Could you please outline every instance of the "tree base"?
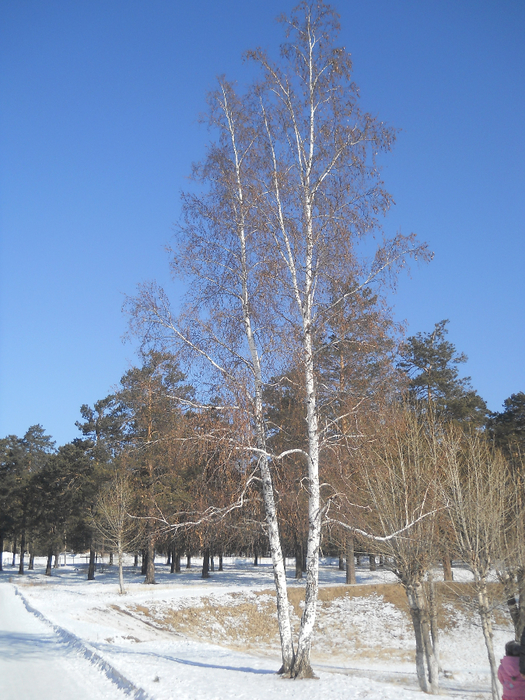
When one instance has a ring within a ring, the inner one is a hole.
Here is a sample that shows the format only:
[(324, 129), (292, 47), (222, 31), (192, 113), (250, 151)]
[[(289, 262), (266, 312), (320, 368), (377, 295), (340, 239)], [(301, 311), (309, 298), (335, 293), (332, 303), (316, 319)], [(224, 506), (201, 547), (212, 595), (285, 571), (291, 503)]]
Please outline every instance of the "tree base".
[(290, 679), (294, 680), (298, 679), (302, 679), (319, 680), (318, 676), (315, 675), (311, 666), (307, 665), (301, 668), (286, 669), (282, 665), (277, 673), (284, 679)]
[(318, 676), (315, 675), (310, 665), (306, 667), (301, 669), (294, 669), (292, 677), (295, 679), (300, 679), (319, 680)]

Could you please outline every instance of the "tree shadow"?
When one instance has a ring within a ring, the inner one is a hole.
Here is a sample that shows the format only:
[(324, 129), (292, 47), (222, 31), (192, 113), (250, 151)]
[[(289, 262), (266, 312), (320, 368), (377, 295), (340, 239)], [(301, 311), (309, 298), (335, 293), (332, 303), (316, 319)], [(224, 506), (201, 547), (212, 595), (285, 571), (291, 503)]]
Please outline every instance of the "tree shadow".
[(0, 658), (4, 659), (37, 659), (44, 660), (53, 657), (65, 656), (69, 654), (70, 650), (66, 644), (57, 640), (56, 636), (52, 634), (44, 634), (20, 633), (0, 630)]

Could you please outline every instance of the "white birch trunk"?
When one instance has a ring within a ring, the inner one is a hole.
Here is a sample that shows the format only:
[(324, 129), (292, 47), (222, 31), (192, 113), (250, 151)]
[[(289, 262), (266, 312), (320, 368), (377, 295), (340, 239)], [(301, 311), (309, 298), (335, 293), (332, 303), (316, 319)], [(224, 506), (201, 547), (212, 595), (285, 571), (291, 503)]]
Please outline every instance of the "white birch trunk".
[(254, 417), (257, 445), (259, 452), (258, 464), (261, 475), (264, 508), (276, 589), (278, 622), (281, 644), (282, 666), (278, 673), (289, 675), (293, 667), (295, 658), (286, 581), (286, 573), (283, 558), (271, 472), (267, 455), (266, 430), (264, 422), (263, 383), (260, 358), (253, 330), (248, 281), (247, 245), (244, 213), (245, 201), (240, 156), (238, 152), (234, 117), (229, 107), (226, 93), (223, 92), (224, 98), (223, 109), (227, 120), (234, 161), (236, 180), (239, 217), (237, 233), (240, 245), (241, 279), (241, 298), (243, 321), (252, 364), (255, 394), (253, 398)]
[[(317, 271), (315, 267), (315, 250), (313, 217), (315, 193), (311, 185), (311, 180), (316, 142), (314, 93), (315, 95), (314, 72), (313, 40), (309, 32), (308, 54), (309, 68), (309, 119), (308, 150), (306, 162), (300, 158), (298, 164), (303, 184), (303, 206), (305, 242), (305, 276), (302, 303), (298, 305), (302, 316), (303, 332), (303, 355), (305, 374), (306, 400), (306, 414), (308, 438), (308, 517), (307, 574), (304, 610), (302, 615), (294, 673), (294, 677), (314, 677), (310, 661), (310, 654), (317, 609), (319, 562), (319, 551), (321, 532), (321, 518), (319, 472), (319, 435), (317, 394), (315, 376), (313, 332), (313, 319), (317, 278)], [(298, 287), (295, 288), (296, 300), (301, 298)], [(296, 129), (297, 122), (296, 115), (291, 116)]]
[(308, 511), (307, 573), (306, 580), (305, 602), (298, 642), (297, 655), (293, 673), (294, 677), (314, 677), (310, 662), (310, 653), (317, 608), (319, 557), (319, 550), (321, 531), (320, 491), (319, 486), (319, 443), (317, 406), (311, 335), (308, 328), (305, 334), (307, 409), (307, 420), (309, 451), (308, 460), (308, 486), (309, 490)]

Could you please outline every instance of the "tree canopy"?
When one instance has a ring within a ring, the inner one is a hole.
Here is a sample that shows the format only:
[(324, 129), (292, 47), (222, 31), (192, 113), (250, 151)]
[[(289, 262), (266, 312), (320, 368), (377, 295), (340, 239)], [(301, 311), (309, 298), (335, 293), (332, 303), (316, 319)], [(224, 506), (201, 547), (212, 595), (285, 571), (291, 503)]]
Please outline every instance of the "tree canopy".
[(420, 332), (408, 338), (401, 349), (399, 367), (410, 377), (409, 390), (412, 396), (429, 407), (433, 407), (447, 419), (480, 427), (485, 424), (488, 410), (484, 401), (471, 386), (471, 377), (459, 377), (459, 365), (466, 363), (468, 358), (464, 353), (458, 353), (454, 344), (446, 339), (449, 321), (445, 319), (437, 323), (431, 332)]

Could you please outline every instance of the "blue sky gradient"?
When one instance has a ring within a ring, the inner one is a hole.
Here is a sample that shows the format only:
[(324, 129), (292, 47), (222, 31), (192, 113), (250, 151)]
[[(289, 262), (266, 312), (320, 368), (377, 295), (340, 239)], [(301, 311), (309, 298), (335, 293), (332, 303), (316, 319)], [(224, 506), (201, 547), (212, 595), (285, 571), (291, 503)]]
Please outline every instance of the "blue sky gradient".
[[(247, 84), (254, 68), (242, 62), (243, 51), (261, 45), (276, 57), (283, 30), (273, 19), (294, 6), (284, 1), (196, 0), (191, 4), (173, 0), (91, 0), (77, 3), (66, 0), (5, 0), (0, 5), (0, 213), (1, 255), (0, 436), (24, 433), (31, 424), (41, 423), (60, 445), (78, 436), (79, 405), (104, 397), (134, 361), (134, 346), (121, 344), (127, 323), (120, 306), (140, 281), (155, 279), (169, 287), (175, 298), (184, 291), (169, 281), (167, 257), (163, 250), (179, 217), (179, 192), (187, 186), (191, 163), (202, 156), (209, 135), (197, 120), (218, 73)], [(470, 358), (464, 371), (493, 411), (512, 393), (525, 389), (525, 272), (525, 3), (521, 0), (370, 0), (365, 3), (346, 0), (335, 5), (341, 16), (341, 42), (353, 56), (355, 80), (361, 89), (362, 107), (401, 130), (395, 150), (385, 159), (384, 180), (396, 203), (385, 221), (386, 233), (415, 231), (436, 252), (434, 261), (402, 278), (393, 301), (397, 319), (407, 319), (408, 334), (431, 330), (438, 320), (450, 318), (449, 339)]]

